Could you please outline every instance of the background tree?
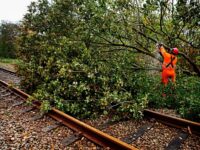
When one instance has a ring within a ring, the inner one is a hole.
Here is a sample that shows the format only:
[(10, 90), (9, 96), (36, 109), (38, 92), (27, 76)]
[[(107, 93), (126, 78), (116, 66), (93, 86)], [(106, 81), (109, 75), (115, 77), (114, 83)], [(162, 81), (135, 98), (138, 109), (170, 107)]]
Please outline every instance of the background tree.
[(5, 22), (2, 22), (0, 26), (0, 55), (1, 57), (10, 58), (15, 58), (16, 56), (16, 48), (17, 50), (16, 38), (19, 34), (19, 25), (17, 24)]

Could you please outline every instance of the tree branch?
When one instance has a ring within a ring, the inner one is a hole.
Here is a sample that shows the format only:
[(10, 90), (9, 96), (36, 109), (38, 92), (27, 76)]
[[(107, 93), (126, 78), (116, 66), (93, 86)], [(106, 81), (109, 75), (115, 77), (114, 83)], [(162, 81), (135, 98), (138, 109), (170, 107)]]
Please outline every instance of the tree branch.
[(142, 53), (146, 55), (150, 56), (155, 59), (158, 60), (155, 55), (151, 53), (138, 48), (134, 46), (123, 44), (114, 43), (110, 41), (109, 40), (104, 38), (105, 37), (102, 37), (98, 36), (103, 39), (107, 42), (109, 43), (96, 43), (94, 42), (92, 43), (105, 45), (112, 46), (120, 46), (133, 49), (139, 52), (140, 53)]
[(179, 54), (185, 58), (191, 65), (193, 68), (193, 69), (198, 75), (200, 78), (200, 70), (196, 64), (191, 60), (189, 56), (188, 56), (182, 52), (179, 52)]

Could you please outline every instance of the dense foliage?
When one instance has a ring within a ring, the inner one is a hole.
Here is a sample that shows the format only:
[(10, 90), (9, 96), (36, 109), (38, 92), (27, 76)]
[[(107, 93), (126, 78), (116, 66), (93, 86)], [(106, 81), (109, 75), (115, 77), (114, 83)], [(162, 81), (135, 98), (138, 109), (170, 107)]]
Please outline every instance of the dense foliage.
[(16, 39), (19, 33), (19, 28), (18, 24), (10, 23), (6, 22), (2, 22), (0, 25), (0, 57), (3, 58), (1, 57), (8, 58), (15, 58), (16, 56), (16, 54), (15, 53), (17, 48)]
[[(163, 88), (158, 82), (156, 78), (148, 78), (144, 83), (145, 85), (149, 85), (146, 89), (149, 93), (149, 98), (148, 96), (149, 103), (149, 107), (158, 108), (164, 108), (175, 109), (182, 117), (198, 121), (200, 121), (200, 82), (199, 77), (181, 75), (180, 73), (177, 80), (175, 86), (171, 84), (168, 85), (167, 88), (163, 89)], [(166, 96), (162, 97), (162, 93), (166, 93)]]
[[(156, 42), (163, 42), (171, 47), (176, 46), (180, 48), (180, 63), (184, 67), (178, 67), (180, 74), (190, 72), (200, 76), (199, 65), (199, 36), (200, 32), (199, 25), (200, 21), (199, 16), (198, 2), (185, 3), (179, 0), (177, 4), (162, 0), (148, 0), (144, 1), (122, 0), (84, 0), (65, 1), (63, 0), (54, 0), (50, 3), (46, 0), (40, 0), (37, 3), (33, 2), (29, 7), (29, 12), (25, 15), (21, 28), (19, 56), (24, 62), (19, 71), (24, 77), (22, 84), (27, 91), (39, 99), (44, 100), (43, 107), (49, 109), (51, 104), (67, 112), (81, 117), (85, 117), (102, 113), (106, 114), (111, 113), (118, 116), (140, 118), (142, 115), (142, 110), (147, 106), (148, 102), (153, 100), (154, 96), (158, 95), (160, 88), (153, 88), (160, 84), (159, 74), (160, 66), (160, 58), (155, 49)], [(188, 101), (184, 100), (185, 104), (181, 106), (180, 112), (186, 116), (187, 112), (184, 106)], [(190, 8), (188, 13), (194, 14), (186, 16), (184, 13), (184, 7)], [(195, 78), (191, 82), (198, 86), (199, 77)], [(180, 88), (185, 85), (182, 81), (186, 78), (180, 77)], [(198, 100), (200, 95), (196, 95)], [(193, 89), (198, 91), (200, 89)]]

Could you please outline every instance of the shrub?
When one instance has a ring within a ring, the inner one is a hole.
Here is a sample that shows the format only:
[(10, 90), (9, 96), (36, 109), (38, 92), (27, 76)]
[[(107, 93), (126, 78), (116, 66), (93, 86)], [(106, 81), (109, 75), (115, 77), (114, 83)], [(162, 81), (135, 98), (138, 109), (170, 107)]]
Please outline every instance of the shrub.
[[(155, 78), (154, 81), (156, 83), (151, 83), (151, 86), (156, 88), (150, 88), (149, 86), (149, 105), (150, 107), (159, 108), (164, 108), (176, 109), (177, 111), (182, 117), (191, 119), (199, 121), (200, 117), (200, 81), (198, 76), (190, 76), (178, 75), (177, 80), (175, 86), (171, 83), (169, 83), (167, 87), (163, 90), (161, 89), (163, 88), (161, 84), (157, 86), (157, 81)], [(162, 92), (166, 93), (166, 97), (162, 97)]]
[(183, 117), (188, 118), (195, 120), (200, 121), (200, 82), (199, 77), (195, 76), (187, 77), (189, 76), (183, 76), (181, 81), (180, 79), (178, 83), (177, 84), (177, 89), (176, 87), (177, 93), (177, 99), (179, 102), (180, 107), (179, 105), (178, 111)]

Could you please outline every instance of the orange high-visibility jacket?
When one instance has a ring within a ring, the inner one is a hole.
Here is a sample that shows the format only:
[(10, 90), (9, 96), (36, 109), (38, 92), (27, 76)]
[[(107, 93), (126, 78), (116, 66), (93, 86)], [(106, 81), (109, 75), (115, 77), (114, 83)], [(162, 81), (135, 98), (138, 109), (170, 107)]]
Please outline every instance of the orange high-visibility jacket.
[(162, 72), (162, 82), (166, 85), (168, 83), (168, 79), (171, 78), (172, 78), (172, 81), (175, 82), (176, 75), (175, 72), (176, 65), (177, 61), (177, 57), (172, 54), (171, 54), (167, 52), (166, 51), (164, 47), (162, 47), (164, 46), (160, 47), (160, 49), (159, 49), (161, 54), (163, 57)]

